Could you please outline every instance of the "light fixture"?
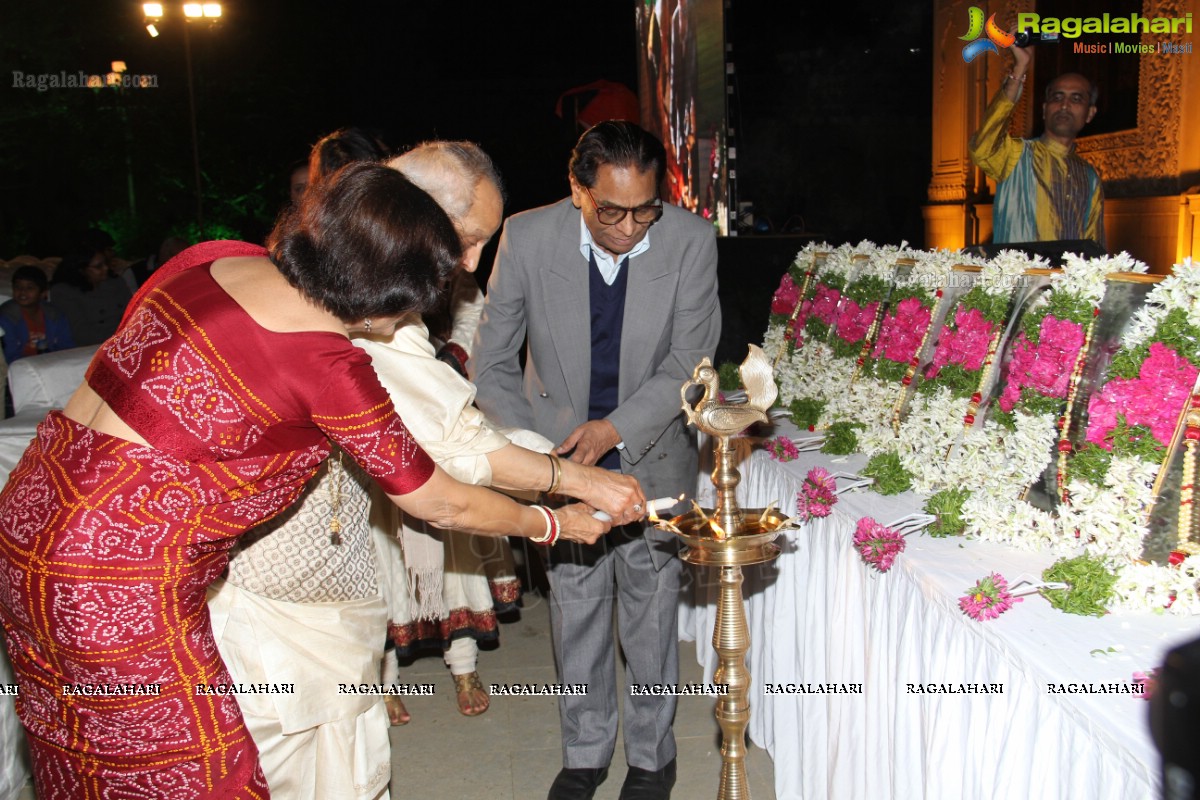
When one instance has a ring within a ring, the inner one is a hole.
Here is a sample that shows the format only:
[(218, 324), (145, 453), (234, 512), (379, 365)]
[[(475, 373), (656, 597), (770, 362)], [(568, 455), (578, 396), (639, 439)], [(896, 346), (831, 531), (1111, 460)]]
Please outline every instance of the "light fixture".
[(123, 61), (112, 61), (111, 64), (111, 71), (115, 73), (123, 73), (127, 71), (127, 64)]
[(156, 38), (159, 34), (159, 33), (156, 27), (153, 23), (149, 23), (151, 24), (147, 24), (146, 28), (149, 34), (152, 38)]
[(222, 15), (222, 7), (220, 3), (213, 2), (211, 3), (204, 3), (202, 9), (204, 18), (220, 18)]
[(163, 7), (161, 3), (146, 3), (142, 5), (145, 18), (159, 20), (163, 15)]
[(185, 3), (183, 9), (185, 16), (190, 19), (195, 18), (199, 18), (203, 16), (202, 4), (198, 3)]

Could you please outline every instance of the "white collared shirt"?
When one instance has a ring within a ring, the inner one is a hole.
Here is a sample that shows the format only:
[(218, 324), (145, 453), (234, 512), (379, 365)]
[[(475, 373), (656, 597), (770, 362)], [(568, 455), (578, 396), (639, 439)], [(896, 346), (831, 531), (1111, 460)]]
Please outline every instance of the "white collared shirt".
[(615, 258), (601, 247), (596, 245), (592, 236), (581, 213), (581, 231), (580, 250), (584, 259), (588, 260), (590, 255), (594, 256), (599, 272), (607, 285), (612, 285), (618, 276), (622, 260), (633, 258), (647, 251), (650, 245), (650, 230), (633, 249), (619, 258)]

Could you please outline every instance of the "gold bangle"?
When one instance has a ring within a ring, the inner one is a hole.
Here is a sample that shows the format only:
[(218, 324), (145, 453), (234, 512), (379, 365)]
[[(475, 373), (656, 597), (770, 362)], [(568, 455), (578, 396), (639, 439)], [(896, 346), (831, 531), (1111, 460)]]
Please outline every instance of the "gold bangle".
[(560, 487), (562, 475), (562, 470), (561, 463), (557, 455), (551, 452), (546, 454), (551, 463), (551, 482), (549, 487), (546, 491), (546, 494), (555, 494)]

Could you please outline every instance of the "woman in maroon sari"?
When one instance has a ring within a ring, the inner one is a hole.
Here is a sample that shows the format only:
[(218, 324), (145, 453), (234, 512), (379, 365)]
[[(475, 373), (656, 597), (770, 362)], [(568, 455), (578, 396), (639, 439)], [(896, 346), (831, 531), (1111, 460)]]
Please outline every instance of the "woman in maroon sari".
[[(437, 525), (495, 535), (553, 533), (591, 543), (608, 528), (580, 504), (553, 512), (519, 505), (485, 489), (459, 484), (439, 470), (411, 438), (362, 352), (348, 341), (349, 332), (385, 330), (407, 312), (428, 305), (460, 258), (457, 234), (439, 206), (392, 169), (365, 164), (348, 167), (279, 224), (265, 249), (240, 243), (214, 242), (192, 248), (164, 267), (134, 300), (118, 333), (102, 346), (66, 410), (49, 414), (0, 497), (0, 619), (20, 687), (18, 711), (31, 745), (38, 798), (100, 799), (267, 798), (268, 791), (211, 634), (204, 590), (223, 570), (236, 537), (291, 505), (335, 442), (364, 467), (402, 509)], [(287, 692), (287, 685), (242, 687)]]

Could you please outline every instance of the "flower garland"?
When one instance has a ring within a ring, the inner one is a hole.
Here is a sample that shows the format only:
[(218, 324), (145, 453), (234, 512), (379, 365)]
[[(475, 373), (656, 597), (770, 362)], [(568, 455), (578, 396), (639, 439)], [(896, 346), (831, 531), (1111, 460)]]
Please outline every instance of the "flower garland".
[(1000, 614), (1010, 609), (1017, 602), (1021, 602), (1024, 598), (1016, 598), (1010, 593), (1006, 579), (999, 573), (994, 572), (978, 581), (976, 585), (966, 590), (966, 594), (959, 599), (959, 605), (965, 614), (978, 621), (984, 621), (997, 618)]
[(905, 550), (906, 542), (902, 534), (883, 525), (870, 517), (864, 517), (858, 521), (853, 539), (854, 544), (864, 562), (880, 572), (887, 572), (897, 556)]
[(785, 351), (790, 352), (803, 344), (800, 334), (805, 324), (805, 307), (804, 302), (814, 275), (817, 270), (819, 259), (832, 248), (825, 242), (809, 242), (798, 254), (781, 279), (780, 285), (773, 295), (768, 330), (767, 339), (779, 339), (779, 346), (766, 352), (776, 352), (774, 363), (778, 364)]
[(1022, 315), (1020, 331), (1012, 348), (1013, 356), (986, 428), (994, 421), (1000, 426), (989, 448), (1005, 467), (997, 472), (1000, 479), (990, 481), (973, 501), (963, 502), (966, 532), (981, 539), (1006, 543), (1021, 548), (1063, 550), (1072, 543), (1055, 541), (1056, 534), (1051, 516), (1030, 507), (1018, 496), (1037, 479), (1047, 464), (1062, 450), (1053, 441), (1065, 438), (1071, 405), (1088, 350), (1093, 326), (1106, 290), (1105, 275), (1117, 269), (1145, 273), (1147, 266), (1126, 255), (1089, 259), (1067, 253), (1063, 270), (1050, 277), (1050, 289), (1040, 301)]
[(828, 471), (821, 467), (814, 467), (807, 473), (801, 489), (797, 494), (797, 515), (804, 521), (829, 516), (838, 499), (836, 480)]
[(897, 259), (905, 252), (906, 241), (898, 247), (892, 246), (877, 247), (867, 241), (858, 246), (871, 245), (871, 251), (866, 258), (859, 257), (853, 278), (846, 284), (834, 326), (835, 336), (830, 340), (834, 353), (840, 357), (859, 358), (863, 350), (869, 348), (870, 340), (878, 326), (880, 309), (888, 297), (894, 284)]
[(817, 273), (812, 284), (811, 298), (803, 301), (804, 307), (800, 314), (804, 317), (803, 330), (813, 339), (826, 340), (837, 318), (845, 287), (854, 268), (853, 257), (856, 251), (849, 245), (843, 244), (831, 252)]
[(1090, 397), (1084, 443), (1067, 459), (1065, 495), (1070, 502), (1059, 509), (1059, 524), (1063, 538), (1081, 537), (1087, 554), (1106, 559), (1106, 565), (1117, 574), (1108, 609), (1166, 609), (1175, 614), (1200, 613), (1200, 556), (1177, 553), (1168, 565), (1138, 563), (1148, 531), (1147, 511), (1154, 502), (1153, 485), (1179, 415), (1196, 391), (1200, 360), (1200, 266), (1188, 259), (1151, 290), (1142, 306), (1134, 314), (1109, 367), (1106, 382)]

